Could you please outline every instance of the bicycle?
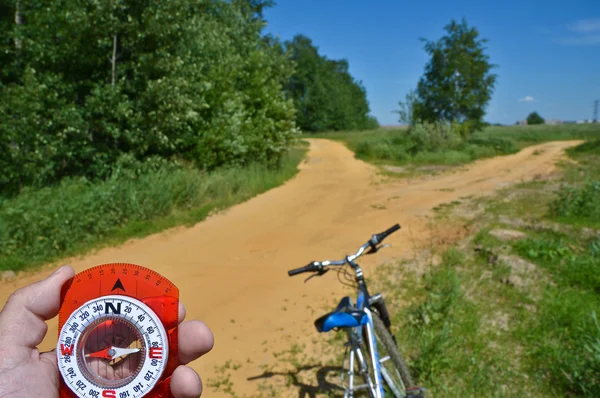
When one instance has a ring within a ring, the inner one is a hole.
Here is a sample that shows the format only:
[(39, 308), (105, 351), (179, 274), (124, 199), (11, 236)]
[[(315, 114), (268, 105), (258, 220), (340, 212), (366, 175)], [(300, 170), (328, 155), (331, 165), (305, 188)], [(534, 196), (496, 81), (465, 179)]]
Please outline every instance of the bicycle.
[[(345, 397), (354, 397), (354, 392), (366, 390), (371, 398), (382, 398), (388, 396), (399, 398), (409, 397), (413, 398), (424, 397), (425, 389), (415, 385), (408, 369), (398, 349), (397, 342), (391, 331), (391, 323), (388, 311), (381, 293), (370, 295), (361, 269), (355, 260), (364, 254), (371, 254), (390, 245), (381, 245), (382, 241), (391, 234), (400, 229), (400, 225), (396, 224), (382, 233), (375, 234), (352, 255), (347, 255), (344, 260), (332, 261), (313, 261), (305, 266), (287, 271), (292, 276), (309, 272), (313, 273), (305, 282), (316, 276), (322, 276), (334, 267), (338, 266), (338, 279), (343, 283), (340, 277), (341, 273), (357, 292), (356, 305), (353, 305), (351, 298), (347, 296), (342, 299), (335, 310), (318, 318), (314, 323), (319, 332), (345, 331), (348, 339), (342, 363), (341, 379)], [(362, 376), (363, 384), (354, 384), (356, 373)], [(343, 266), (347, 264), (354, 270), (354, 276)], [(349, 376), (346, 386), (345, 375)]]

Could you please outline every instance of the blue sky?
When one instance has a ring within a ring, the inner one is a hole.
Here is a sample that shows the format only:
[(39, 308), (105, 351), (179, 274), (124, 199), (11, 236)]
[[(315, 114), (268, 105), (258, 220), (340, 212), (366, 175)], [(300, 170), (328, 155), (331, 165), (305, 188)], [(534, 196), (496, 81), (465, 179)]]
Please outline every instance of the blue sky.
[(352, 75), (366, 87), (372, 114), (383, 124), (397, 124), (397, 116), (392, 112), (410, 89), (414, 89), (428, 59), (419, 38), (437, 39), (444, 34), (443, 28), (452, 18), (459, 19), (466, 17), (468, 22), (478, 28), (482, 37), (489, 39), (488, 50), (492, 63), (497, 64), (498, 80), (494, 94), (487, 110), (486, 121), (511, 124), (535, 110), (548, 119), (574, 120), (592, 118), (593, 99), (600, 99), (600, 0), (542, 1), (533, 0), (503, 1), (430, 0), (426, 1), (374, 0), (279, 0), (277, 5), (265, 12), (268, 23), (265, 31), (286, 40), (299, 33), (310, 37), (321, 53), (332, 59), (346, 58), (349, 62)]

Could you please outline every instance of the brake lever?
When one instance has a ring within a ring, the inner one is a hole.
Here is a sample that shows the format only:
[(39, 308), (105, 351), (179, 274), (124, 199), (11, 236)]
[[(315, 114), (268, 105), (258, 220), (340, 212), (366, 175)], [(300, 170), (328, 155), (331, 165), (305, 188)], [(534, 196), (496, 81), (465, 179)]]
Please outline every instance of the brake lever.
[(383, 244), (385, 245), (377, 246), (371, 246), (371, 249), (367, 252), (364, 254), (372, 254), (377, 252), (382, 249), (387, 247), (391, 247), (391, 245), (389, 244)]
[(323, 268), (321, 269), (312, 275), (305, 279), (304, 283), (307, 283), (310, 279), (314, 277), (321, 276), (328, 272), (330, 270), (327, 268)]

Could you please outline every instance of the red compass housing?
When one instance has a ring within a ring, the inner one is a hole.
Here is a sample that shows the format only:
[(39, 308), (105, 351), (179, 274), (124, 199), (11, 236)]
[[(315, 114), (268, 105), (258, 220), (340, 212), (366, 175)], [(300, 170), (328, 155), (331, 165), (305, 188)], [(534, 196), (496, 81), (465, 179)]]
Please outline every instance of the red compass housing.
[(162, 275), (142, 266), (125, 263), (111, 263), (97, 266), (78, 273), (63, 287), (59, 317), (59, 340), (57, 346), (57, 354), (59, 369), (62, 376), (60, 380), (60, 397), (114, 397), (118, 398), (161, 397), (170, 397), (170, 376), (178, 365), (178, 335), (179, 289)]

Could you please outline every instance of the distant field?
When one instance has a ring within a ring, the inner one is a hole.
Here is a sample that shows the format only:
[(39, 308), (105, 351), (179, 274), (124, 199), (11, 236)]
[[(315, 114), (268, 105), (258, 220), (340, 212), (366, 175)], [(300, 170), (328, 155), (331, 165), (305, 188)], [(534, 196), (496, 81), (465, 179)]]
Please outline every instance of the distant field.
[(547, 141), (579, 139), (585, 140), (589, 139), (600, 138), (600, 124), (569, 125), (504, 126), (491, 126), (482, 131), (475, 134), (470, 139), (448, 142), (441, 140), (435, 145), (427, 145), (427, 141), (432, 139), (428, 136), (421, 136), (417, 137), (410, 135), (407, 128), (399, 127), (386, 127), (374, 130), (358, 131), (334, 132), (306, 135), (312, 137), (327, 138), (344, 142), (350, 149), (356, 153), (356, 157), (376, 164), (399, 165), (455, 165), (464, 164), (478, 159), (514, 153), (526, 146)]

